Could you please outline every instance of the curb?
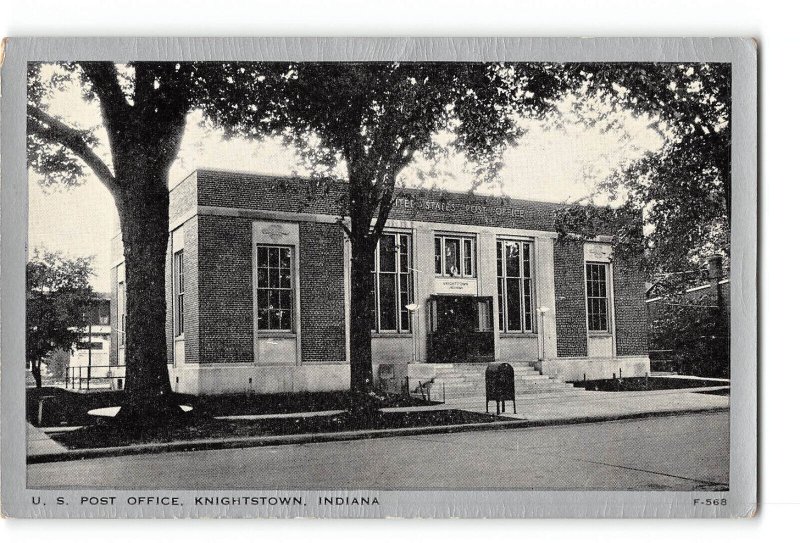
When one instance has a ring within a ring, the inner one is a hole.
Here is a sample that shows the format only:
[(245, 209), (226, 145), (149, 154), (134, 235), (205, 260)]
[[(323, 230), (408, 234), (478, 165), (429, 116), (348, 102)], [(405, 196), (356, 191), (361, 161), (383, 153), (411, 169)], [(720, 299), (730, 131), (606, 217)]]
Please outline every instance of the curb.
[(607, 422), (702, 413), (729, 412), (729, 407), (690, 409), (638, 413), (610, 416), (592, 416), (545, 420), (516, 420), (468, 424), (339, 432), (274, 436), (255, 436), (251, 437), (154, 443), (115, 447), (73, 450), (27, 456), (27, 465), (35, 464), (87, 459), (168, 452), (177, 452), (226, 449), (346, 441), (392, 437), (454, 433), (473, 431), (485, 431)]

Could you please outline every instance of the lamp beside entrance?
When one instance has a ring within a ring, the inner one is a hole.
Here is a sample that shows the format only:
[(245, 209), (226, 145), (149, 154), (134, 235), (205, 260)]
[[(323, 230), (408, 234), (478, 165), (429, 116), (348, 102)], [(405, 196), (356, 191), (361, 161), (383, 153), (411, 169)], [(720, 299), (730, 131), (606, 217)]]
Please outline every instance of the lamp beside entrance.
[(541, 321), (539, 324), (539, 334), (540, 338), (539, 342), (540, 346), (540, 352), (539, 359), (544, 361), (545, 357), (544, 349), (545, 351), (544, 328), (544, 314), (550, 311), (549, 307), (541, 306), (536, 308), (536, 312), (540, 315)]
[[(418, 363), (417, 350), (417, 321), (414, 326), (412, 326), (412, 363)], [(408, 303), (405, 307), (410, 313), (415, 314), (420, 307), (420, 305), (416, 303)]]

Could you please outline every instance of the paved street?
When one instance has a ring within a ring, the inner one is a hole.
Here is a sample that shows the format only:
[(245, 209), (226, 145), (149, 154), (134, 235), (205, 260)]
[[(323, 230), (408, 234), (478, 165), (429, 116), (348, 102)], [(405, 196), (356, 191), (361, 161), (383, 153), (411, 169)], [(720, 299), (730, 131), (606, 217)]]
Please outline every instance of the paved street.
[(132, 489), (319, 489), (323, 488), (408, 489), (506, 488), (511, 489), (592, 489), (683, 490), (718, 488), (728, 485), (729, 413), (717, 412), (630, 420), (626, 421), (494, 431), (374, 439), (355, 441), (116, 457), (31, 465), (28, 469), (28, 486), (41, 488), (74, 487)]

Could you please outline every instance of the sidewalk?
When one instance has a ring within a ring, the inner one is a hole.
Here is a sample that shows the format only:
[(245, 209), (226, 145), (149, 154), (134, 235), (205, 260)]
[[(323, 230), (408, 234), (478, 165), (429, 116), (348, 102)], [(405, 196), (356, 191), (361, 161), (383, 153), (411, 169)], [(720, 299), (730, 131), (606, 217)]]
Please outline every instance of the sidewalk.
[[(611, 420), (636, 416), (678, 413), (725, 409), (729, 408), (729, 397), (711, 394), (702, 394), (698, 392), (729, 389), (727, 386), (632, 392), (609, 392), (585, 391), (575, 395), (537, 394), (518, 397), (516, 402), (517, 414), (513, 414), (513, 402), (506, 402), (506, 410), (504, 416), (543, 423), (567, 423), (588, 420)], [(482, 413), (486, 411), (485, 398), (459, 398), (446, 402), (446, 407)], [(495, 402), (489, 402), (489, 412), (496, 412)]]
[[(511, 420), (473, 424), (339, 432), (335, 433), (276, 436), (236, 437), (166, 443), (156, 443), (98, 449), (68, 450), (48, 437), (44, 432), (28, 424), (27, 462), (48, 462), (93, 457), (151, 453), (180, 450), (233, 448), (361, 439), (395, 436), (485, 430), (608, 421), (633, 418), (729, 409), (729, 397), (699, 392), (728, 389), (727, 386), (685, 389), (633, 392), (612, 392), (578, 391), (574, 394), (544, 393), (517, 397), (517, 414), (513, 414), (513, 402), (506, 402), (506, 411), (503, 415)], [(484, 413), (487, 407), (483, 397), (453, 399), (440, 405), (399, 408), (384, 408), (385, 412), (402, 412), (456, 409)], [(317, 416), (329, 413), (282, 414), (277, 417)], [(495, 413), (494, 402), (489, 403), (489, 413)], [(274, 415), (240, 417), (243, 418), (266, 418)]]
[(31, 423), (26, 423), (27, 437), (27, 457), (42, 455), (62, 453), (67, 451), (66, 447), (58, 443), (52, 439), (43, 431), (35, 427)]

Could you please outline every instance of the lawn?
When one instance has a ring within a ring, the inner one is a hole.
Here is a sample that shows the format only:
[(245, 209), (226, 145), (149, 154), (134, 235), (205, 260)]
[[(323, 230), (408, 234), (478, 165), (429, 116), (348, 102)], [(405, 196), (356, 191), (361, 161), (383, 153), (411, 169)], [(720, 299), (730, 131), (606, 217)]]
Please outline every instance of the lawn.
[(147, 443), (162, 443), (191, 440), (323, 433), (381, 429), (440, 426), (483, 423), (501, 420), (512, 420), (505, 417), (455, 410), (399, 412), (373, 412), (371, 416), (357, 415), (348, 412), (330, 415), (249, 420), (221, 420), (199, 415), (189, 417), (184, 423), (169, 426), (148, 428), (135, 432), (124, 426), (103, 421), (72, 431), (52, 434), (51, 437), (69, 449), (99, 448)]
[[(27, 420), (36, 426), (50, 427), (63, 426), (78, 426), (92, 423), (96, 418), (87, 415), (87, 411), (94, 409), (120, 405), (124, 394), (120, 391), (99, 391), (79, 393), (54, 387), (26, 388), (26, 412)], [(38, 414), (40, 400), (42, 403), (42, 417), (41, 424), (38, 424)]]
[[(27, 388), (27, 417), (32, 424), (38, 425), (39, 403), (43, 402), (41, 427), (82, 426), (77, 430), (50, 431), (50, 436), (70, 449), (99, 448), (148, 443), (161, 443), (192, 440), (285, 435), (469, 424), (508, 420), (504, 417), (454, 410), (398, 412), (382, 412), (378, 408), (424, 406), (438, 403), (402, 395), (377, 395), (371, 398), (374, 409), (350, 409), (354, 403), (349, 392), (310, 392), (275, 394), (235, 394), (208, 396), (177, 395), (179, 403), (194, 407), (184, 419), (161, 426), (134, 429), (109, 418), (87, 415), (89, 410), (120, 405), (124, 398), (122, 391), (76, 392), (53, 387)], [(320, 411), (341, 411), (334, 414), (247, 419), (221, 419), (216, 417), (258, 415), (276, 415)]]
[(658, 376), (659, 377), (631, 377), (619, 379), (610, 379), (579, 381), (574, 381), (572, 384), (576, 387), (580, 387), (592, 391), (614, 392), (621, 391), (638, 391), (661, 390), (707, 387), (729, 386), (728, 382), (712, 380), (674, 378)]
[[(177, 395), (180, 403), (192, 406), (196, 414), (207, 417), (290, 413), (347, 409), (350, 401), (349, 393), (344, 391), (333, 392), (309, 392), (274, 394), (232, 394), (208, 396)], [(98, 418), (86, 414), (89, 410), (106, 407), (119, 406), (122, 402), (124, 393), (120, 391), (106, 391), (76, 392), (54, 387), (26, 388), (26, 406), (27, 420), (37, 426), (49, 427), (66, 426), (81, 426), (95, 423)], [(409, 396), (389, 396), (381, 401), (380, 407), (403, 407), (436, 404)], [(42, 418), (41, 425), (38, 421), (39, 401), (43, 401)]]

